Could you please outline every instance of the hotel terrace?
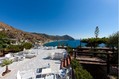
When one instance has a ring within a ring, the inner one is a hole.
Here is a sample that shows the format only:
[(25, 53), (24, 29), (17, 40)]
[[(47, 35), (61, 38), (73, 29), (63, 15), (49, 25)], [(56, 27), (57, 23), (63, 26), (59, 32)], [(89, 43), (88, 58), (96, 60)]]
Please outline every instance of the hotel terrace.
[(5, 55), (5, 57), (1, 57), (0, 59), (1, 63), (4, 59), (9, 59), (13, 61), (13, 63), (9, 65), (9, 69), (12, 71), (10, 72), (4, 76), (2, 76), (2, 72), (6, 71), (5, 70), (5, 67), (0, 67), (0, 79), (71, 79), (71, 72), (70, 61), (71, 61), (69, 56), (68, 55), (66, 50), (64, 49), (58, 49), (55, 47), (36, 47), (38, 48), (33, 48), (29, 50), (24, 50), (24, 51), (13, 54), (11, 53)]

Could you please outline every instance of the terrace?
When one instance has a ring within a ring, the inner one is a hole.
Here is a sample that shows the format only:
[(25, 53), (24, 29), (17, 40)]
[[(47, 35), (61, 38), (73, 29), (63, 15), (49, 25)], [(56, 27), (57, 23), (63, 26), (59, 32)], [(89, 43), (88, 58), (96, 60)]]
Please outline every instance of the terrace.
[[(64, 59), (67, 54), (66, 50), (62, 49), (52, 49), (41, 47), (43, 48), (36, 49), (26, 50), (22, 52), (35, 53), (36, 56), (31, 58), (29, 56), (28, 58), (26, 57), (22, 60), (15, 61), (11, 64), (9, 65), (9, 69), (12, 71), (4, 76), (1, 75), (5, 68), (6, 67), (0, 67), (0, 79), (17, 79), (15, 78), (20, 79), (45, 79), (43, 78), (50, 79), (48, 78), (52, 79), (56, 79), (60, 78), (59, 79), (64, 77), (64, 79), (67, 77), (68, 78), (69, 78), (68, 73), (70, 70), (70, 68), (65, 68), (64, 66), (61, 70), (61, 59)], [(42, 71), (40, 73), (36, 72), (40, 69), (42, 69)], [(62, 75), (63, 72), (65, 72), (65, 75)], [(24, 54), (23, 56), (25, 56)]]

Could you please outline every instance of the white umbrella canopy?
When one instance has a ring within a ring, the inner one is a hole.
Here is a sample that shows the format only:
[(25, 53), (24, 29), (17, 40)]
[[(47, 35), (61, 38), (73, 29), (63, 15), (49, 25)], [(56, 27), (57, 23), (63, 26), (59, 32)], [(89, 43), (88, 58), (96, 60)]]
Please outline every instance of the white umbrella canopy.
[(20, 71), (18, 69), (17, 75), (17, 79), (22, 79), (20, 73)]
[(25, 49), (24, 47), (23, 51), (27, 50)]
[(6, 58), (10, 58), (14, 56), (13, 55), (12, 53), (9, 53), (5, 55)]

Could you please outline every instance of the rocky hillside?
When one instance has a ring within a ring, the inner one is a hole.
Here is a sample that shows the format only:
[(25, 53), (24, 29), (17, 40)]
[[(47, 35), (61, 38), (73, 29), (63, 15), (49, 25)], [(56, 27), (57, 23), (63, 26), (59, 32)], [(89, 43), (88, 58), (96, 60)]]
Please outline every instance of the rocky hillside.
[(45, 34), (37, 33), (33, 33), (25, 32), (21, 30), (15, 28), (11, 26), (4, 23), (0, 22), (0, 32), (4, 32), (8, 37), (14, 39), (12, 38), (20, 40), (22, 39), (23, 40), (28, 40), (32, 42), (36, 41), (37, 40), (45, 41), (54, 40), (75, 40), (73, 38), (67, 35), (61, 36), (54, 36)]

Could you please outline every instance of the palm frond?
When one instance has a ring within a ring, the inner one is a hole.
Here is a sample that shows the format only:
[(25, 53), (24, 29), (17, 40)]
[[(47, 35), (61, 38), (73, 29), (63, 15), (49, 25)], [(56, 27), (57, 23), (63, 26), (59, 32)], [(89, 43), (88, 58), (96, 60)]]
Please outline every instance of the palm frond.
[(1, 67), (6, 66), (12, 63), (13, 61), (8, 59), (4, 59), (6, 60), (3, 60), (1, 66), (3, 66)]

